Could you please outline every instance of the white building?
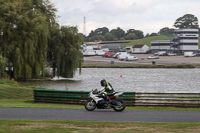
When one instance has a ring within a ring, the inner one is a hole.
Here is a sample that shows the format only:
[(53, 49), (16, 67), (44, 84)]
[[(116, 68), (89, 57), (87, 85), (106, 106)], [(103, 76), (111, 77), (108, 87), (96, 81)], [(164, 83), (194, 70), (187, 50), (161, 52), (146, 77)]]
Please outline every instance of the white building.
[(145, 45), (146, 44), (143, 44), (139, 45), (134, 45), (132, 48), (132, 52), (130, 53), (137, 53), (139, 54), (144, 53), (148, 53), (146, 52), (150, 49), (149, 46)]
[(172, 42), (169, 40), (164, 40), (160, 41), (152, 41), (151, 44), (151, 51), (154, 53), (160, 51), (172, 50), (174, 49), (170, 46), (172, 46)]
[(175, 36), (173, 40), (172, 39), (173, 43), (173, 47), (178, 50), (183, 51), (198, 51), (198, 44), (199, 30), (197, 29), (177, 29), (179, 30), (175, 30), (174, 35)]
[(197, 29), (178, 29), (174, 31), (174, 38), (172, 40), (158, 41), (152, 41), (151, 44), (151, 51), (154, 53), (158, 51), (178, 51), (180, 52), (191, 51), (195, 52), (198, 51), (198, 44), (199, 30)]

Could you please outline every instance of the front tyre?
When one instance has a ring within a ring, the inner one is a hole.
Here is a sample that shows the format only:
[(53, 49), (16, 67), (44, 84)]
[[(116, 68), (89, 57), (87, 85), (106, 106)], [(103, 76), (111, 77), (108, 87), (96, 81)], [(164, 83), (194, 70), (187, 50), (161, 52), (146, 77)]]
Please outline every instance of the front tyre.
[(124, 100), (120, 99), (115, 99), (114, 102), (113, 108), (116, 112), (120, 112), (124, 110), (126, 107), (126, 102), (125, 104)]
[(96, 106), (96, 102), (92, 99), (90, 99), (86, 101), (84, 107), (85, 105), (85, 109), (89, 111), (91, 111), (95, 110)]

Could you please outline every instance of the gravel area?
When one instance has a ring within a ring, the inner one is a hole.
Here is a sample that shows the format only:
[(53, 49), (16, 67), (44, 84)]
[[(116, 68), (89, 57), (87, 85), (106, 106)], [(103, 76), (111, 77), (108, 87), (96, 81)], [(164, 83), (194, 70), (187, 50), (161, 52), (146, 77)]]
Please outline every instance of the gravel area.
[(152, 64), (152, 61), (155, 61), (157, 65), (158, 64), (200, 64), (200, 57), (184, 57), (183, 55), (181, 56), (159, 56), (159, 59), (147, 59), (148, 56), (153, 56), (153, 54), (135, 54), (133, 55), (140, 59), (137, 61), (121, 61), (117, 59), (111, 58), (107, 58), (100, 56), (96, 56), (84, 57), (84, 64), (97, 65), (107, 65), (111, 64), (111, 61), (114, 61), (114, 64), (119, 65), (137, 64)]

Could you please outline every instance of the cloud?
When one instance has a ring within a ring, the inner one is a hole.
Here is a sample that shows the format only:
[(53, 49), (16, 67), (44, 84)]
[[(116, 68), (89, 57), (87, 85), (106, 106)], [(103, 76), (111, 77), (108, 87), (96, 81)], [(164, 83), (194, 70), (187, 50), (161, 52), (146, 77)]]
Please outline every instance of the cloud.
[(172, 27), (176, 19), (184, 15), (189, 13), (199, 17), (200, 15), (199, 9), (200, 1), (196, 0), (164, 0), (105, 0), (64, 0), (51, 0), (55, 5), (58, 10), (58, 15), (60, 16), (59, 21), (61, 25), (75, 25), (79, 28), (79, 32), (83, 32), (83, 17), (86, 17), (86, 31), (88, 35), (91, 30), (95, 30), (96, 28), (105, 27), (109, 28), (110, 30), (119, 27), (125, 30), (131, 29), (133, 28), (138, 30), (142, 30), (145, 34), (147, 33), (158, 32), (161, 28), (166, 27)]

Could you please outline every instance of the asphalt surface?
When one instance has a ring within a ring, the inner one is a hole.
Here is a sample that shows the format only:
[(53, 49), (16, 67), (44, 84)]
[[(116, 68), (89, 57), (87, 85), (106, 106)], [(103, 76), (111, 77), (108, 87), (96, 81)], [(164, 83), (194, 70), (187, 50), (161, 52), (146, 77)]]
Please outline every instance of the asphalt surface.
[(152, 54), (133, 54), (140, 60), (136, 61), (121, 61), (117, 59), (111, 58), (107, 58), (99, 56), (96, 56), (84, 57), (84, 64), (95, 65), (110, 65), (112, 60), (113, 62), (114, 60), (114, 64), (119, 65), (134, 65), (139, 64), (137, 65), (148, 64), (152, 64), (152, 61), (155, 61), (157, 65), (158, 64), (200, 64), (200, 57), (184, 57), (183, 55), (181, 56), (159, 56), (159, 59), (147, 59), (147, 57), (151, 56), (155, 56)]
[(39, 120), (61, 120), (82, 121), (106, 121), (127, 122), (179, 122), (183, 123), (192, 122), (200, 122), (200, 112), (190, 111), (153, 111), (125, 110), (122, 112), (116, 112), (113, 110), (96, 110), (91, 112), (83, 109), (53, 109), (47, 108), (49, 109), (43, 108), (0, 108), (0, 119), (18, 119)]

